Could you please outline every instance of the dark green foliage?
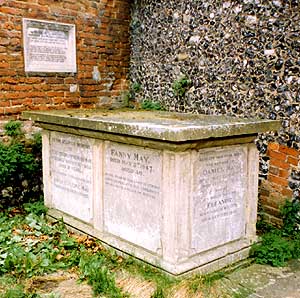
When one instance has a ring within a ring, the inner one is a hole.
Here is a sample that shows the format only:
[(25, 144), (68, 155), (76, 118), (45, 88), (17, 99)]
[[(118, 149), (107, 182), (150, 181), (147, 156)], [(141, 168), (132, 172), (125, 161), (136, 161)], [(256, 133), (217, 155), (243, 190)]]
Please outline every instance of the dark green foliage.
[(293, 240), (293, 248), (292, 252), (293, 256), (293, 259), (299, 259), (300, 257), (300, 235), (296, 236)]
[(22, 131), (22, 123), (19, 121), (14, 121), (12, 120), (7, 123), (6, 123), (4, 127), (5, 133), (6, 135), (14, 138), (19, 137), (24, 135)]
[(189, 89), (191, 86), (191, 80), (189, 80), (185, 75), (178, 80), (173, 83), (172, 87), (174, 95), (178, 97), (183, 97)]
[(24, 207), (25, 211), (29, 213), (33, 213), (40, 216), (46, 213), (48, 208), (46, 207), (42, 201), (38, 201), (34, 203), (25, 203), (23, 207)]
[(141, 108), (145, 110), (163, 110), (161, 111), (165, 110), (162, 105), (158, 102), (154, 102), (150, 100), (144, 100), (141, 104)]
[(262, 236), (262, 242), (254, 245), (252, 248), (252, 255), (255, 256), (256, 262), (260, 264), (269, 264), (273, 266), (284, 266), (287, 260), (291, 259), (293, 256), (293, 246), (292, 242), (282, 237), (282, 235), (272, 232), (266, 234)]
[(36, 158), (41, 159), (42, 149), (42, 138), (40, 133), (35, 133), (33, 136), (33, 138), (30, 143), (31, 152), (35, 157)]
[(272, 231), (276, 228), (270, 224), (270, 223), (266, 221), (265, 216), (263, 211), (259, 211), (261, 212), (258, 212), (258, 220), (256, 226), (258, 234), (264, 234)]
[(262, 237), (262, 241), (254, 245), (251, 250), (250, 255), (255, 258), (256, 262), (262, 264), (269, 264), (273, 266), (284, 266), (287, 261), (291, 259), (300, 257), (300, 251), (299, 218), (300, 206), (299, 202), (293, 201), (295, 202), (286, 201), (285, 205), (281, 209), (281, 213), (283, 221), (283, 225), (280, 229), (278, 228), (270, 228), (270, 225), (261, 224), (262, 227), (267, 227), (267, 231)]
[(25, 202), (40, 200), (42, 192), (42, 172), (41, 149), (41, 138), (39, 134), (35, 135), (33, 140), (27, 140), (21, 130), (21, 123), (12, 121), (6, 124), (5, 129), (6, 135), (11, 138), (9, 142), (6, 143), (0, 142), (0, 209), (6, 208), (10, 206), (18, 205)]
[(281, 213), (283, 221), (283, 227), (282, 232), (283, 230), (284, 235), (291, 236), (298, 236), (298, 235), (300, 231), (300, 202), (298, 201), (287, 201), (283, 208), (281, 208)]
[(136, 93), (140, 92), (142, 88), (141, 84), (138, 82), (134, 82), (131, 86), (131, 90), (132, 90)]
[[(34, 203), (30, 208), (27, 204), (27, 210), (34, 211), (35, 209), (38, 213), (31, 213), (12, 216), (10, 212), (0, 214), (0, 275), (13, 272), (15, 277), (20, 278), (29, 277), (72, 267), (78, 264), (80, 257), (80, 248), (74, 239), (69, 236), (67, 231), (61, 223), (57, 223), (53, 225), (47, 223), (43, 215), (40, 203)], [(45, 235), (47, 237), (40, 237)]]

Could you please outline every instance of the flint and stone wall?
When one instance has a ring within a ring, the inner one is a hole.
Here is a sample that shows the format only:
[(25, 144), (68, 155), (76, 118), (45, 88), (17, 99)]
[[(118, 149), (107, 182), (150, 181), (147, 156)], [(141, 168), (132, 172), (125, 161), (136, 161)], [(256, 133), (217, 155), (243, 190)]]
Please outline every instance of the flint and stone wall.
[[(135, 0), (132, 12), (131, 31), (132, 54), (131, 59), (130, 77), (135, 86), (140, 86), (140, 91), (134, 94), (135, 100), (142, 101), (146, 99), (160, 102), (169, 110), (173, 110), (197, 113), (233, 115), (239, 117), (255, 117), (273, 119), (281, 119), (283, 127), (279, 133), (262, 135), (256, 142), (261, 154), (260, 170), (262, 199), (272, 220), (277, 221), (272, 216), (278, 216), (278, 204), (282, 203), (283, 198), (299, 198), (300, 176), (299, 168), (300, 124), (300, 6), (299, 0), (282, 1), (278, 0), (270, 1), (253, 0), (235, 1), (227, 1)], [(183, 76), (192, 81), (185, 96), (174, 96), (173, 87), (174, 82), (179, 81)]]
[[(138, 103), (145, 99), (161, 102), (168, 110), (210, 114), (225, 114), (240, 117), (256, 117), (282, 120), (283, 127), (279, 133), (261, 135), (256, 144), (261, 154), (260, 173), (261, 200), (273, 221), (278, 214), (278, 206), (286, 197), (299, 199), (300, 177), (299, 159), (300, 153), (300, 32), (300, 2), (296, 0), (283, 1), (279, 0), (268, 1), (254, 0), (235, 1), (127, 0), (74, 1), (36, 0), (32, 1), (0, 0), (0, 118), (17, 116), (25, 109), (56, 109), (106, 106), (120, 102), (123, 92), (128, 87), (126, 81), (129, 64), (129, 37), (130, 5), (132, 10), (131, 18), (131, 50), (130, 79), (135, 89), (130, 93)], [(77, 36), (77, 60), (78, 72), (74, 74), (25, 74), (24, 68), (21, 20), (25, 17), (76, 24)], [(188, 78), (192, 82), (184, 96), (174, 96), (173, 85), (183, 77)]]
[[(129, 0), (102, 0), (96, 1), (88, 0), (76, 1), (36, 0), (32, 1), (2, 0), (0, 4), (0, 118), (17, 116), (24, 110), (33, 110), (56, 109), (106, 106), (121, 101), (122, 92), (127, 89), (127, 77), (129, 62), (129, 31), (130, 9)], [(22, 38), (22, 18), (28, 18), (74, 24), (76, 25), (77, 54), (77, 73), (25, 73)]]

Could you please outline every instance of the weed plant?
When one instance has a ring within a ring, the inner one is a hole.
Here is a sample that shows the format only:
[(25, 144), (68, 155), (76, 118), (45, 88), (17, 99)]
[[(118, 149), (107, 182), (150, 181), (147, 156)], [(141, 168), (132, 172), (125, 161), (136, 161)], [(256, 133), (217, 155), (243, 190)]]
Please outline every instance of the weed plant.
[(180, 98), (185, 96), (186, 92), (188, 91), (191, 86), (192, 81), (185, 76), (182, 76), (181, 78), (177, 80), (172, 84), (172, 88), (174, 95)]
[(152, 294), (151, 298), (165, 298), (165, 295), (163, 289), (161, 287), (157, 287), (157, 288), (153, 294)]
[(10, 137), (11, 137), (15, 140), (16, 138), (20, 138), (20, 137), (24, 136), (24, 132), (22, 130), (22, 123), (19, 121), (10, 121), (4, 126), (5, 134)]
[(96, 295), (103, 294), (101, 293), (106, 293), (109, 297), (114, 298), (119, 298), (126, 297), (126, 295), (122, 293), (122, 291), (116, 286), (114, 274), (108, 268), (112, 266), (107, 265), (107, 260), (104, 255), (98, 254), (92, 254), (88, 255), (82, 255), (80, 259), (79, 265), (79, 269), (81, 273), (81, 280), (87, 280), (89, 285), (91, 285)]
[(281, 213), (283, 221), (283, 226), (280, 228), (276, 228), (264, 222), (260, 222), (258, 226), (264, 229), (265, 233), (262, 235), (261, 242), (254, 245), (251, 250), (250, 255), (255, 258), (255, 261), (260, 264), (269, 264), (273, 266), (284, 266), (288, 260), (300, 258), (300, 235), (299, 231), (300, 223), (300, 203), (296, 201), (291, 202), (287, 200), (285, 204), (281, 209)]
[[(92, 287), (95, 295), (105, 294), (109, 298), (119, 298), (128, 297), (116, 285), (113, 271), (120, 265), (114, 260), (112, 252), (103, 249), (99, 242), (90, 240), (86, 242), (79, 240), (81, 238), (72, 237), (65, 227), (64, 223), (60, 221), (51, 224), (46, 221), (44, 213), (46, 209), (41, 202), (32, 203), (26, 204), (24, 209), (18, 209), (16, 208), (0, 213), (0, 278), (7, 277), (13, 278), (16, 282), (28, 279), (34, 276), (46, 274), (60, 270), (66, 270), (72, 268), (78, 268), (81, 279), (87, 281)], [(22, 284), (7, 290), (0, 298), (17, 297), (38, 297), (33, 293), (26, 293)]]
[[(74, 236), (67, 231), (63, 222), (59, 221), (52, 223), (47, 222), (45, 218), (46, 207), (40, 202), (25, 204), (23, 209), (14, 208), (0, 213), (0, 298), (22, 297), (27, 298), (40, 297), (35, 293), (29, 292), (25, 289), (23, 281), (34, 276), (46, 274), (60, 270), (66, 270), (72, 268), (77, 268), (81, 280), (91, 285), (95, 295), (116, 298), (129, 297), (116, 285), (115, 274), (120, 270), (125, 270), (131, 274), (139, 276), (156, 284), (156, 289), (151, 298), (161, 298), (166, 297), (172, 287), (181, 282), (146, 264), (131, 257), (125, 258), (120, 257), (112, 250), (105, 250), (97, 240), (82, 241), (80, 236)], [(297, 229), (299, 206), (295, 203), (287, 202), (282, 211), (285, 224), (281, 229), (270, 228), (264, 235), (261, 243), (255, 245), (252, 250), (252, 254), (258, 263), (282, 266), (288, 259), (300, 257), (300, 243), (299, 238), (290, 225)], [(187, 282), (192, 294), (197, 292), (206, 287), (210, 288), (216, 280), (224, 277), (224, 273), (219, 272), (206, 276), (196, 276)], [(1, 295), (1, 282), (4, 278), (10, 286)]]
[(163, 106), (158, 102), (156, 102), (149, 100), (144, 100), (141, 104), (141, 108), (145, 110), (163, 111), (165, 110)]
[(130, 86), (129, 90), (123, 95), (123, 105), (124, 107), (133, 108), (135, 107), (136, 96), (142, 89), (142, 87), (140, 83), (138, 82), (133, 82)]
[(17, 121), (10, 121), (4, 126), (6, 142), (0, 141), (0, 210), (12, 206), (19, 205), (26, 202), (39, 200), (42, 193), (42, 175), (41, 140), (41, 136), (37, 134), (31, 139), (26, 138), (21, 127), (21, 122)]
[[(41, 202), (23, 204), (25, 208), (11, 208), (6, 211), (0, 212), (0, 298), (21, 297), (39, 297), (36, 293), (26, 292), (23, 281), (39, 275), (43, 275), (55, 272), (59, 270), (77, 270), (81, 281), (86, 281), (92, 288), (96, 297), (103, 295), (108, 298), (124, 298), (129, 296), (117, 286), (115, 279), (115, 275), (117, 271), (124, 270), (134, 275), (140, 276), (147, 280), (153, 282), (157, 285), (157, 289), (152, 298), (165, 297), (164, 291), (176, 282), (176, 280), (166, 275), (160, 271), (142, 262), (131, 258), (123, 258), (116, 254), (115, 250), (104, 249), (99, 241), (90, 238), (86, 236), (77, 236), (69, 233), (61, 220), (54, 223), (50, 223), (46, 220), (45, 215), (46, 209)], [(1, 279), (14, 280), (6, 291), (1, 294)]]

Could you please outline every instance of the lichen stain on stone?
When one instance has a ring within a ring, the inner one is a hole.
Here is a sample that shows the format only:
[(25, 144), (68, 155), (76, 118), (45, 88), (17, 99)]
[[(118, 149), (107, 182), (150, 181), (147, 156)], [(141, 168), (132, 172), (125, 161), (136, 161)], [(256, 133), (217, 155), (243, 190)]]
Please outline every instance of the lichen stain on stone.
[(201, 115), (152, 111), (118, 110), (106, 110), (97, 109), (93, 110), (79, 110), (36, 112), (26, 112), (24, 114), (39, 122), (94, 131), (111, 133), (121, 135), (126, 135), (146, 138), (166, 140), (173, 142), (177, 142), (206, 139), (211, 137), (218, 138), (229, 136), (233, 136), (253, 134), (270, 130), (278, 129), (280, 125), (278, 121), (253, 119), (243, 119), (225, 116), (221, 116)]

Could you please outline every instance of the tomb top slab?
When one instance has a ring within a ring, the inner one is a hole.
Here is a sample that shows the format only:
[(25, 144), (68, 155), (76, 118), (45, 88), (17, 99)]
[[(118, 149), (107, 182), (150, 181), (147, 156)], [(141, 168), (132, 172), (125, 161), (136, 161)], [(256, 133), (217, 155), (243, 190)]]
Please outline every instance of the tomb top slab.
[(171, 142), (180, 142), (223, 137), (243, 135), (251, 135), (268, 131), (277, 130), (280, 128), (280, 121), (266, 120), (250, 118), (236, 118), (225, 116), (215, 116), (168, 112), (154, 111), (122, 110), (106, 110), (100, 109), (88, 110), (75, 110), (45, 111), (36, 112), (32, 111), (23, 113), (24, 117), (39, 123), (44, 123), (110, 133), (146, 138), (163, 140)]

